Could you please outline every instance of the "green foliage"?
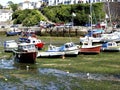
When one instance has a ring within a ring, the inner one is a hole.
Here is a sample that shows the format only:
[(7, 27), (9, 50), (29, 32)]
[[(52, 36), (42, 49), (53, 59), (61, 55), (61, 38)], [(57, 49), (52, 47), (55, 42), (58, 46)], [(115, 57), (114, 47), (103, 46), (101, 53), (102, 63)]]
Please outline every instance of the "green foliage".
[[(76, 4), (74, 5), (67, 5), (51, 6), (43, 8), (42, 13), (51, 21), (56, 23), (57, 22), (65, 22), (63, 23), (71, 22), (73, 18), (74, 22), (74, 24), (77, 25), (83, 25), (89, 22), (90, 8), (90, 4)], [(12, 16), (13, 16), (14, 24), (23, 24), (23, 26), (33, 26), (37, 24), (38, 24), (39, 21), (44, 20), (45, 20), (45, 19), (39, 11), (35, 9), (33, 10), (28, 9), (24, 10), (19, 10), (14, 12)], [(101, 20), (105, 18), (105, 13), (103, 9), (103, 3), (94, 3), (92, 6), (92, 11), (93, 23), (96, 23)], [(76, 15), (76, 17), (72, 17), (72, 15), (73, 11)]]
[(13, 13), (12, 18), (13, 16), (14, 24), (23, 24), (23, 26), (33, 26), (37, 24), (39, 24), (37, 23), (41, 20), (45, 20), (42, 16), (42, 15), (38, 10), (34, 9), (34, 10), (27, 9), (25, 10), (19, 10)]
[(10, 6), (14, 12), (18, 9), (18, 4), (10, 4)]
[(63, 5), (58, 6), (48, 7), (44, 8), (43, 12), (45, 16), (46, 15), (48, 19), (53, 21), (54, 22), (68, 22), (72, 20), (68, 17), (71, 17), (70, 12), (69, 6)]
[[(89, 17), (88, 17), (90, 13), (90, 4), (77, 4), (73, 5), (63, 5), (55, 6), (51, 6), (44, 8), (42, 12), (43, 12), (43, 13), (50, 21), (57, 22), (66, 22), (64, 23), (69, 22), (73, 21), (71, 20), (72, 18), (72, 16), (73, 11), (76, 15), (76, 17), (74, 17), (74, 21), (75, 25), (82, 25), (89, 22)], [(92, 18), (93, 16), (93, 21), (94, 23), (100, 20), (100, 19), (104, 19), (105, 15), (105, 13), (103, 9), (103, 3), (96, 3), (92, 5), (92, 14), (93, 12)]]

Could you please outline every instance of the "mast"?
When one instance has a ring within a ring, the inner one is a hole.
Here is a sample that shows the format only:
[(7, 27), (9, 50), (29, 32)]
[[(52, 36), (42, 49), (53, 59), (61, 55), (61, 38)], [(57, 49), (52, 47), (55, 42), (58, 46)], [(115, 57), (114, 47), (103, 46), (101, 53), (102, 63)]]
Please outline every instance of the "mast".
[(108, 7), (108, 11), (110, 23), (111, 29), (112, 27), (111, 15), (109, 3), (109, 1), (107, 1)]
[[(90, 20), (91, 28), (90, 28), (92, 32), (92, 2), (90, 0)], [(92, 33), (91, 36), (92, 38)]]

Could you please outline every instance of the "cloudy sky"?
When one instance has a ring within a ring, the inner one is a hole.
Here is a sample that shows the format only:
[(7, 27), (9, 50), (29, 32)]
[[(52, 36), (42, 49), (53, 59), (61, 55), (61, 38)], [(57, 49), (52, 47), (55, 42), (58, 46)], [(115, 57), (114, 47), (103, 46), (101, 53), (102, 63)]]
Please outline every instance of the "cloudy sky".
[[(18, 3), (26, 1), (24, 0), (0, 0), (0, 4), (4, 6), (5, 5), (6, 5), (8, 1), (12, 1), (14, 3)], [(40, 0), (30, 0), (28, 1), (35, 2)]]

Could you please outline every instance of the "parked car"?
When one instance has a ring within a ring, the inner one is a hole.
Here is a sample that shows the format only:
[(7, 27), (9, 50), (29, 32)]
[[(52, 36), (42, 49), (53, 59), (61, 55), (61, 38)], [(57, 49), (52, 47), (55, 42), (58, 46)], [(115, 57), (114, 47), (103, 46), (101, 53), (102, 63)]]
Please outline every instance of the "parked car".
[(65, 26), (65, 27), (69, 27), (73, 26), (73, 22), (68, 22), (70, 23), (66, 23)]

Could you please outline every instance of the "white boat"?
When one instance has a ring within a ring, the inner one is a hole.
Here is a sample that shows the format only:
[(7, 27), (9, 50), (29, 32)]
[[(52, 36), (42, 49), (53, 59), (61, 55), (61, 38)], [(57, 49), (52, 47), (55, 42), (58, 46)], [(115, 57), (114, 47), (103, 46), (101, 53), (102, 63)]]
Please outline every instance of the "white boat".
[(14, 50), (12, 49), (17, 49), (18, 47), (18, 45), (16, 41), (14, 40), (6, 40), (8, 41), (4, 41), (4, 51), (7, 52), (12, 52)]
[(22, 43), (18, 44), (18, 49), (17, 50), (13, 50), (14, 58), (15, 61), (23, 63), (35, 63), (36, 62), (37, 52), (37, 51), (34, 44), (26, 43)]
[(101, 34), (101, 42), (107, 42), (114, 41), (119, 42), (120, 40), (120, 32), (117, 31), (109, 34)]
[(106, 42), (102, 44), (102, 46), (101, 50), (105, 52), (116, 52), (120, 51), (120, 44), (119, 46), (116, 42), (112, 41), (113, 42)]
[(38, 51), (37, 57), (39, 58), (40, 57), (60, 57), (64, 56), (64, 52), (60, 51), (59, 52), (59, 47), (55, 46), (50, 44), (48, 47), (48, 50), (43, 52), (42, 51)]
[[(90, 40), (94, 43), (94, 42), (97, 42), (97, 43), (110, 42), (112, 41), (120, 42), (120, 31), (116, 31), (111, 33), (100, 33), (100, 34), (97, 34), (98, 36), (95, 36), (92, 34), (91, 36), (90, 35), (87, 35), (85, 37), (80, 37), (80, 43), (82, 43), (82, 42), (87, 42)], [(93, 33), (94, 33), (94, 32)]]
[(88, 42), (90, 39), (93, 43), (96, 42), (101, 42), (101, 38), (102, 40), (101, 36), (103, 32), (104, 34), (104, 30), (100, 29), (91, 29), (93, 30), (88, 30), (87, 36), (86, 34), (85, 37), (80, 37), (80, 43), (84, 42)]
[(48, 52), (50, 51), (42, 52), (38, 51), (37, 58), (44, 57), (53, 57), (51, 58), (56, 57), (60, 57), (64, 56), (64, 52), (57, 52), (59, 51), (53, 52)]
[(79, 54), (79, 50), (80, 46), (73, 43), (74, 42), (69, 42), (67, 43), (66, 43), (59, 48), (59, 51), (63, 51), (65, 54), (65, 56), (77, 56)]
[(101, 37), (90, 37), (86, 36), (84, 37), (80, 37), (80, 43), (87, 42), (90, 40), (94, 43), (98, 43), (101, 42)]
[(50, 44), (48, 47), (48, 50), (45, 52), (40, 52), (39, 50), (37, 57), (54, 57), (67, 56), (77, 56), (79, 52), (79, 45), (76, 45), (72, 42), (68, 42), (70, 43), (65, 43), (65, 44), (59, 47), (55, 46)]

